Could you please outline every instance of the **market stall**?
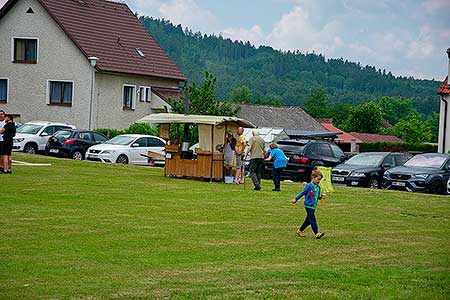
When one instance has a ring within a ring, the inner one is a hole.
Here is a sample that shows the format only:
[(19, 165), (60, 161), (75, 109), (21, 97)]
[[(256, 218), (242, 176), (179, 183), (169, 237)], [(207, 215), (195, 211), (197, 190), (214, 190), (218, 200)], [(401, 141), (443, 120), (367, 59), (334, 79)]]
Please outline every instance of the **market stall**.
[(219, 180), (223, 180), (223, 153), (216, 150), (225, 142), (225, 132), (230, 131), (236, 133), (238, 127), (255, 128), (255, 126), (249, 121), (235, 117), (202, 115), (187, 115), (167, 113), (160, 113), (146, 116), (137, 121), (139, 123), (160, 124), (160, 136), (168, 141), (171, 140), (169, 130), (170, 124), (194, 124), (198, 126), (199, 140), (198, 148), (191, 151), (187, 143), (183, 143), (167, 144), (165, 148), (166, 153), (165, 158), (165, 175), (180, 177), (207, 178)]

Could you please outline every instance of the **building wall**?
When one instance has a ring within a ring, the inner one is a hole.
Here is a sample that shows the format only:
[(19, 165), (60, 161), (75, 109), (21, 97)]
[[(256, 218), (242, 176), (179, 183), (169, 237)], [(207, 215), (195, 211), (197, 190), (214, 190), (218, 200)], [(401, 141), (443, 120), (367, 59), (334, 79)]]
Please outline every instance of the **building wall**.
[(447, 109), (447, 114), (446, 119), (447, 117), (445, 145), (444, 144), (443, 138), (444, 128), (444, 108), (445, 110), (444, 104), (444, 100), (443, 102), (441, 98), (440, 105), (440, 113), (439, 126), (438, 147), (438, 152), (443, 153), (448, 153), (450, 150), (450, 95), (447, 95), (443, 97), (446, 99), (448, 104)]
[[(9, 95), (7, 104), (0, 104), (0, 108), (9, 113), (20, 114), (18, 121), (23, 122), (34, 120), (57, 121), (70, 123), (80, 127), (87, 127), (87, 115), (79, 112), (88, 111), (90, 95), (91, 68), (88, 61), (70, 39), (36, 0), (23, 0), (17, 2), (14, 6), (0, 21), (0, 78), (9, 78)], [(74, 95), (71, 107), (47, 105), (47, 80), (69, 80), (74, 81)], [(12, 37), (23, 37), (38, 38), (38, 58), (36, 64), (30, 64), (12, 63)], [(30, 6), (35, 13), (25, 13)]]
[[(122, 129), (127, 128), (130, 124), (134, 123), (139, 119), (149, 114), (156, 109), (163, 109), (166, 107), (170, 112), (170, 105), (152, 93), (150, 102), (140, 102), (138, 92), (140, 86), (153, 87), (151, 86), (170, 87), (178, 88), (178, 81), (174, 80), (155, 78), (144, 76), (132, 76), (121, 74), (97, 73), (95, 82), (96, 88), (96, 98), (94, 104), (94, 128), (105, 128)], [(135, 110), (123, 109), (123, 85), (135, 85)]]

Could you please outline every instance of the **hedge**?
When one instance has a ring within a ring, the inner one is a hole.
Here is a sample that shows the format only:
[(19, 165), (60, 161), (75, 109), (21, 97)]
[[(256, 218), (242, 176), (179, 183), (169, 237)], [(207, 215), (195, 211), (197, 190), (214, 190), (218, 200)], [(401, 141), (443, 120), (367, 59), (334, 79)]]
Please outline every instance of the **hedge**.
[(144, 123), (135, 123), (130, 125), (127, 129), (121, 130), (112, 129), (106, 128), (99, 128), (94, 130), (105, 135), (110, 139), (118, 135), (125, 134), (143, 134), (150, 135), (159, 136), (159, 127), (150, 127), (148, 124)]
[(380, 142), (375, 143), (364, 143), (360, 145), (360, 152), (381, 152), (379, 151), (386, 152), (411, 152), (432, 153), (437, 153), (438, 149), (437, 145), (417, 143), (400, 143)]

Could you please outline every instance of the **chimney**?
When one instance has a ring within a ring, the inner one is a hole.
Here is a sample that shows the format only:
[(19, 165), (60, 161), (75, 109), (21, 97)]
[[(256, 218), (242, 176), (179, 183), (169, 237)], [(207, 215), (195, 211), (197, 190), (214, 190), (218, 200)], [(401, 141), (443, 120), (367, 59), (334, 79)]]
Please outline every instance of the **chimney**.
[(450, 48), (448, 48), (446, 52), (448, 56), (449, 61), (448, 62), (448, 71), (447, 84), (450, 89)]

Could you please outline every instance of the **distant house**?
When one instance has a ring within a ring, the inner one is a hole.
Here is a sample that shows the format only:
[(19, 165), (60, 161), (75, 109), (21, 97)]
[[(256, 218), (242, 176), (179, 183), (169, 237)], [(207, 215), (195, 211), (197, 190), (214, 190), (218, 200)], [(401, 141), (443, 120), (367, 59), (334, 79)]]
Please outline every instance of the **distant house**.
[(374, 134), (366, 133), (362, 133), (350, 132), (349, 134), (354, 137), (358, 139), (363, 143), (374, 143), (381, 142), (400, 143), (404, 143), (404, 140), (395, 136), (391, 135)]
[(363, 142), (363, 141), (352, 135), (343, 131), (336, 127), (332, 124), (332, 119), (317, 119), (318, 122), (325, 128), (330, 132), (340, 132), (335, 140), (335, 141), (340, 147), (343, 151), (348, 152), (359, 152), (359, 147)]
[(247, 119), (258, 127), (279, 128), (287, 130), (292, 130), (314, 132), (326, 132), (325, 128), (318, 122), (301, 108), (297, 106), (293, 106), (287, 107), (288, 106), (279, 107), (242, 104), (239, 116), (241, 118)]
[(8, 112), (20, 115), (20, 121), (41, 120), (58, 121), (70, 123), (80, 128), (97, 128), (102, 127), (122, 129), (144, 116), (155, 112), (170, 111), (170, 105), (167, 101), (167, 97), (180, 98), (179, 83), (187, 79), (142, 25), (126, 4), (102, 0), (9, 0), (0, 10), (0, 108)]
[(440, 112), (439, 125), (438, 148), (438, 152), (442, 153), (446, 153), (450, 151), (450, 90), (449, 79), (450, 73), (450, 47), (447, 51), (447, 55), (449, 60), (448, 65), (448, 75), (437, 92), (440, 96)]

